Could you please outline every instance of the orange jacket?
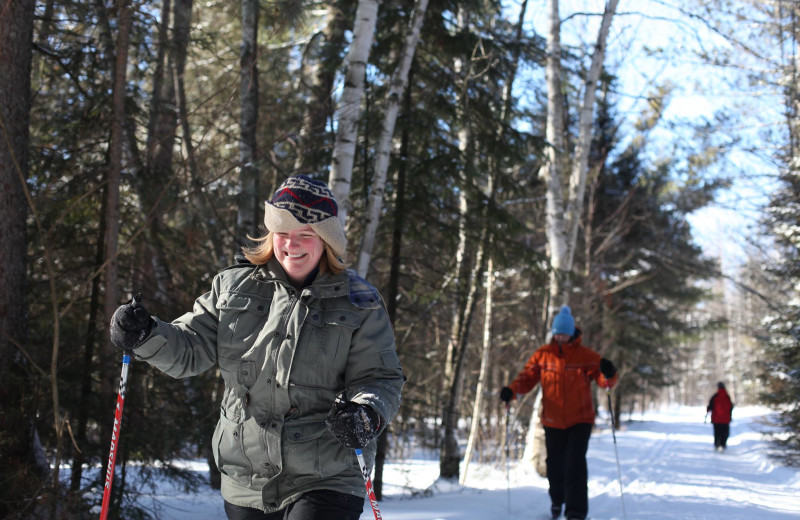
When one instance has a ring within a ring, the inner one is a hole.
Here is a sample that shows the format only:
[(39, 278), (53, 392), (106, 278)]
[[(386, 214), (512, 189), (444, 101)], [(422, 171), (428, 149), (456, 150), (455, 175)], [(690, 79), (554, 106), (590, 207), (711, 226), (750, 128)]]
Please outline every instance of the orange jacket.
[(613, 387), (618, 379), (616, 375), (608, 380), (601, 374), (599, 366), (602, 355), (583, 345), (579, 336), (569, 343), (565, 343), (560, 346), (555, 341), (539, 347), (530, 358), (524, 368), (509, 386), (515, 394), (524, 394), (533, 389), (537, 383), (541, 382), (543, 392), (542, 405), (542, 424), (547, 427), (564, 429), (579, 423), (594, 423), (595, 414), (591, 391), (592, 378), (602, 387)]

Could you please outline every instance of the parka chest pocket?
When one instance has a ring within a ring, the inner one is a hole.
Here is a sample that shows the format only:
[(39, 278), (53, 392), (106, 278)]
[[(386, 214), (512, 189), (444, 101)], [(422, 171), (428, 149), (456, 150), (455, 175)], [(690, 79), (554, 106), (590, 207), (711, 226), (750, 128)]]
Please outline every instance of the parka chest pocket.
[(219, 313), (218, 332), (217, 340), (218, 344), (218, 357), (222, 360), (238, 360), (244, 352), (248, 351), (254, 344), (268, 317), (272, 299), (255, 295), (247, 295), (231, 292), (221, 293), (216, 305)]
[(303, 357), (307, 360), (322, 366), (334, 366), (337, 361), (342, 362), (346, 358), (352, 336), (356, 329), (360, 327), (363, 320), (362, 314), (348, 309), (336, 310), (323, 310), (311, 308), (306, 316), (301, 337), (300, 348), (303, 352)]

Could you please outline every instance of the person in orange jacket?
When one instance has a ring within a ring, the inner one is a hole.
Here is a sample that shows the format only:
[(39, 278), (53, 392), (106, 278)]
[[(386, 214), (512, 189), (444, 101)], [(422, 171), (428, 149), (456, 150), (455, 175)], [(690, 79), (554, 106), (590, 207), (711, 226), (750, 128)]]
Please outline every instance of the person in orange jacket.
[(727, 442), (730, 430), (730, 423), (732, 419), (732, 410), (734, 406), (727, 392), (723, 381), (717, 384), (718, 390), (711, 398), (707, 407), (707, 414), (711, 412), (711, 421), (713, 425), (715, 450), (722, 452), (726, 449)]
[(552, 337), (550, 343), (540, 346), (529, 359), (523, 369), (511, 383), (500, 390), (500, 399), (508, 404), (516, 395), (530, 392), (538, 382), (542, 384), (542, 411), (541, 420), (544, 427), (547, 455), (546, 464), (552, 517), (558, 518), (564, 505), (564, 515), (569, 520), (584, 520), (588, 512), (588, 478), (586, 454), (595, 416), (591, 390), (591, 380), (595, 380), (600, 387), (612, 388), (617, 382), (616, 368), (613, 363), (588, 347), (581, 344), (581, 331), (576, 327), (570, 308), (564, 304), (554, 318), (551, 329)]

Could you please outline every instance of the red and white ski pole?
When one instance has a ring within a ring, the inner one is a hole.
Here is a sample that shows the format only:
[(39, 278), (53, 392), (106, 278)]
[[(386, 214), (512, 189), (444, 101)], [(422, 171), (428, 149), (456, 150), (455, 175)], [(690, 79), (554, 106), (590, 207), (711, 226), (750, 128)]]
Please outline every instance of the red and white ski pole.
[(105, 481), (103, 497), (100, 516), (100, 520), (106, 520), (108, 512), (114, 475), (115, 462), (118, 449), (123, 408), (124, 404), (127, 381), (128, 371), (130, 363), (130, 354), (126, 351), (123, 356), (123, 362), (118, 394), (115, 411), (111, 442)]
[[(118, 449), (120, 434), (123, 409), (124, 405), (130, 359), (130, 351), (126, 350), (123, 355), (123, 362), (117, 400), (115, 410), (115, 414), (109, 455), (100, 516), (100, 520), (106, 520), (110, 502), (112, 484), (114, 476), (115, 462)], [(133, 297), (132, 306), (136, 308), (142, 295), (138, 294)]]
[(380, 512), (370, 476), (370, 472), (367, 466), (361, 449), (355, 449), (355, 450), (364, 479), (368, 498), (372, 508), (375, 520), (383, 520)]

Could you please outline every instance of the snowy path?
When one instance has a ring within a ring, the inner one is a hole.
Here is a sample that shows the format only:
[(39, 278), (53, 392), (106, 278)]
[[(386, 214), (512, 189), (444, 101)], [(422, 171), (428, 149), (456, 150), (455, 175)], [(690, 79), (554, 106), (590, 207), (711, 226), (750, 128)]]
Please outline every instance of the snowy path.
[[(760, 432), (766, 428), (759, 421), (767, 411), (759, 408), (736, 409), (727, 451), (719, 454), (713, 450), (712, 425), (703, 423), (704, 407), (685, 407), (635, 418), (616, 434), (624, 488), (624, 517), (612, 434), (607, 428), (593, 433), (588, 454), (589, 473), (590, 515), (591, 519), (637, 519), (679, 520), (696, 519), (744, 520), (779, 520), (800, 519), (800, 471), (779, 466), (764, 456), (765, 445)], [(549, 502), (546, 479), (517, 468), (511, 470), (511, 515), (508, 506), (508, 490), (505, 472), (471, 468), (466, 487), (429, 498), (411, 499), (391, 498), (392, 487), (386, 489), (387, 498), (381, 505), (385, 520), (440, 520), (548, 519)], [(406, 478), (395, 472), (403, 466), (392, 465), (386, 481), (405, 482)], [(426, 467), (418, 461), (417, 482), (425, 478)], [(428, 476), (430, 483), (435, 479), (438, 466), (434, 463)], [(362, 520), (372, 518), (364, 513)]]
[[(616, 436), (624, 487), (624, 517), (612, 435), (609, 429), (595, 431), (591, 439), (588, 457), (589, 469), (590, 517), (594, 520), (709, 520), (779, 520), (800, 519), (800, 470), (782, 467), (767, 459), (761, 433), (766, 427), (758, 422), (768, 412), (761, 408), (736, 408), (727, 453), (714, 453), (711, 425), (703, 423), (704, 407), (683, 407), (642, 417), (637, 415)], [(385, 470), (384, 499), (380, 504), (383, 520), (539, 520), (548, 518), (549, 501), (546, 480), (520, 467), (511, 467), (509, 490), (504, 469), (472, 464), (466, 486), (447, 488), (441, 485), (431, 497), (411, 497), (411, 488), (420, 491), (435, 482), (438, 472), (438, 461), (413, 460), (388, 464)], [(188, 494), (177, 490), (164, 489), (152, 498), (161, 508), (160, 518), (167, 520), (223, 520), (221, 497), (212, 491)], [(362, 520), (372, 520), (372, 512), (367, 502)], [(150, 505), (148, 497), (141, 502)]]

